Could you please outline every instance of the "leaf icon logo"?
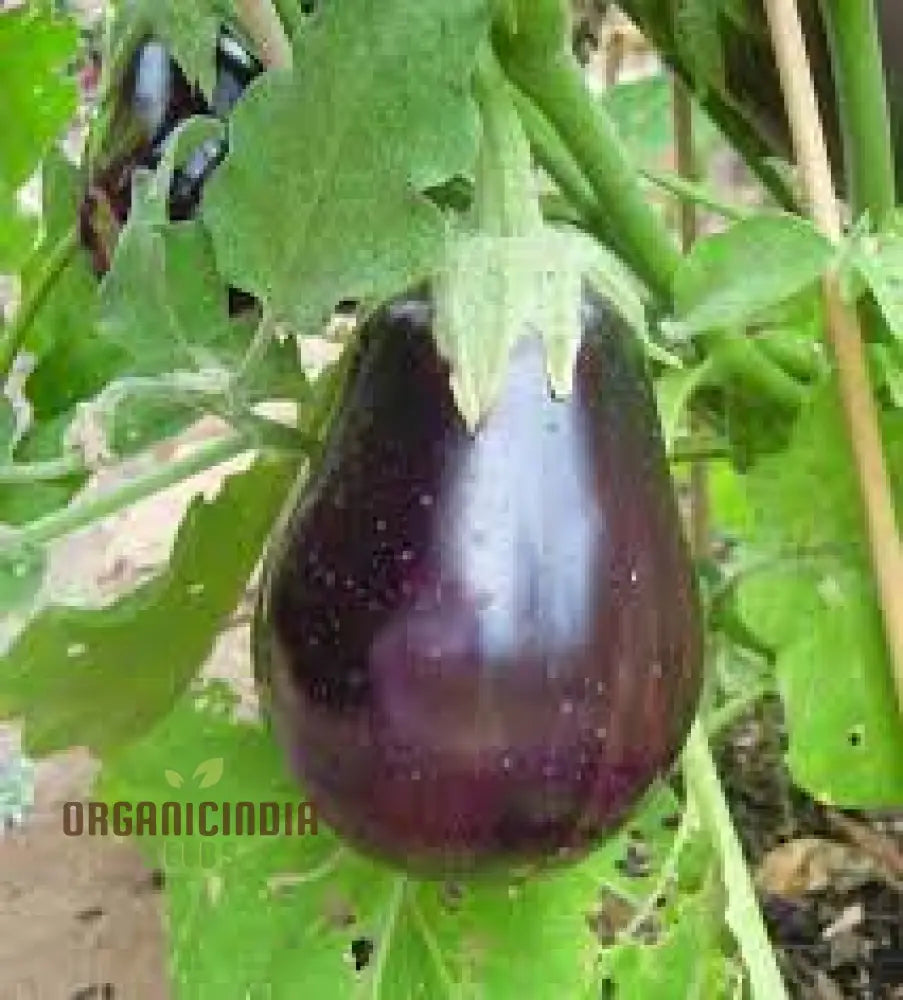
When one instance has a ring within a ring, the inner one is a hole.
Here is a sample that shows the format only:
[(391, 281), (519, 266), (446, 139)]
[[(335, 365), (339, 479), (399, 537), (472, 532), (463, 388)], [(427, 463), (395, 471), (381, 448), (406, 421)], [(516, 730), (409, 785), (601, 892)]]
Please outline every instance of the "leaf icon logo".
[(223, 775), (224, 765), (223, 757), (206, 760), (198, 765), (193, 775), (194, 779), (199, 779), (198, 784), (198, 788), (208, 788), (218, 784)]
[(175, 788), (179, 788), (184, 784), (184, 780), (181, 774), (175, 770), (167, 769), (165, 772), (165, 778), (169, 785)]

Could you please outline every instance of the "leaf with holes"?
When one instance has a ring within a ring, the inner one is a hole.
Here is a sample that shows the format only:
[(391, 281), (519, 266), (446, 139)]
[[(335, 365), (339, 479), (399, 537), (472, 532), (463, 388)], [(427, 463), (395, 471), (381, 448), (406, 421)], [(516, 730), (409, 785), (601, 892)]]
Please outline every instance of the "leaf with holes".
[[(755, 521), (755, 537), (764, 552), (784, 555), (742, 583), (737, 593), (740, 612), (749, 627), (777, 649), (777, 675), (787, 716), (790, 742), (788, 758), (795, 780), (820, 799), (852, 807), (871, 808), (890, 806), (903, 800), (903, 736), (896, 710), (890, 668), (870, 572), (857, 483), (848, 453), (847, 437), (833, 387), (829, 382), (818, 391), (798, 423), (788, 451), (762, 460), (745, 479)], [(883, 429), (892, 483), (898, 500), (903, 497), (903, 413), (886, 414)]]
[(41, 756), (75, 745), (86, 746), (99, 756), (137, 737), (170, 709), (207, 657), (223, 619), (235, 608), (295, 472), (291, 461), (259, 458), (249, 471), (231, 476), (211, 503), (197, 498), (187, 512), (174, 543), (169, 565), (159, 576), (110, 607), (96, 610), (56, 607), (45, 610), (30, 623), (8, 651), (0, 679), (0, 715), (25, 717), (25, 744), (30, 755)]
[[(393, 998), (400, 997), (558, 1000), (592, 995), (599, 944), (591, 924), (602, 883), (639, 903), (649, 892), (672, 839), (676, 799), (664, 786), (655, 789), (625, 831), (584, 862), (544, 877), (456, 886), (409, 880), (352, 852), (336, 840), (285, 772), (281, 756), (268, 732), (257, 724), (235, 722), (228, 707), (212, 703), (205, 686), (183, 699), (147, 736), (106, 761), (96, 793), (108, 801), (194, 804), (210, 799), (210, 794), (189, 781), (174, 790), (165, 777), (168, 769), (192, 770), (197, 760), (222, 759), (222, 776), (216, 787), (217, 812), (209, 817), (221, 825), (214, 836), (173, 832), (137, 838), (152, 863), (165, 868), (175, 996), (201, 1000), (237, 1000), (258, 995), (277, 1000), (300, 996)], [(280, 820), (281, 837), (237, 832), (235, 817), (227, 834), (222, 803), (250, 803), (250, 812), (259, 818), (261, 802)], [(630, 845), (643, 843), (641, 868), (623, 866)], [(285, 834), (286, 805), (300, 834)]]

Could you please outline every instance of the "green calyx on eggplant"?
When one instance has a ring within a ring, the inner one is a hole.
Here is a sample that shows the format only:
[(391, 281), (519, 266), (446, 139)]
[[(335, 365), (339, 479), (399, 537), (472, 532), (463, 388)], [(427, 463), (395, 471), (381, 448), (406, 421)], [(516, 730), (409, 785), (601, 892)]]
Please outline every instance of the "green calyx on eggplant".
[[(153, 38), (145, 39), (135, 50), (116, 93), (108, 140), (102, 163), (92, 164), (87, 190), (80, 209), (80, 232), (82, 243), (90, 253), (95, 273), (101, 278), (109, 268), (119, 229), (126, 223), (131, 209), (132, 175), (137, 167), (154, 169), (160, 164), (167, 140), (181, 123), (195, 115), (211, 115), (225, 121), (248, 85), (263, 69), (261, 63), (232, 35), (223, 29), (219, 35), (216, 52), (216, 83), (210, 102), (187, 78), (161, 42)], [(194, 217), (206, 182), (227, 153), (227, 140), (209, 139), (190, 152), (185, 162), (174, 171), (169, 194), (169, 218), (176, 222)]]
[(449, 372), (434, 343), (432, 302), (415, 295), (390, 303), (365, 323), (349, 387), (318, 463), (277, 532), (267, 556), (254, 623), (254, 665), (264, 704), (292, 769), (328, 824), (358, 849), (415, 873), (436, 874), (505, 870), (581, 857), (616, 827), (652, 782), (675, 762), (695, 713), (701, 685), (702, 639), (698, 595), (649, 386), (629, 330), (587, 286), (582, 303), (582, 336), (571, 395), (557, 399), (549, 390), (542, 339), (527, 335), (515, 344), (501, 396), (473, 434), (466, 429), (449, 388)]

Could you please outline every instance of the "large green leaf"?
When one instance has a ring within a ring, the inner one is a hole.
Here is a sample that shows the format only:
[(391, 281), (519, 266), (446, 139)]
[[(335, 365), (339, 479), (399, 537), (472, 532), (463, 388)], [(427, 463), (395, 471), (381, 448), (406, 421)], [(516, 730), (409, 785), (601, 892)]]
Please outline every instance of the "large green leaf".
[(169, 139), (161, 163), (154, 172), (139, 168), (134, 174), (130, 217), (119, 239), (111, 268), (102, 285), (103, 335), (130, 358), (130, 374), (149, 374), (167, 371), (221, 366), (237, 359), (243, 346), (232, 343), (232, 335), (241, 328), (229, 322), (227, 286), (217, 272), (209, 237), (199, 221), (168, 222), (168, 196), (173, 171), (185, 152), (220, 132), (220, 125), (210, 118), (194, 117), (181, 124)]
[(26, 748), (30, 754), (43, 755), (78, 744), (102, 754), (139, 736), (171, 708), (204, 660), (224, 619), (236, 606), (288, 487), (293, 471), (291, 460), (259, 458), (248, 472), (232, 476), (212, 502), (195, 499), (180, 527), (167, 568), (160, 575), (111, 607), (95, 610), (53, 606), (38, 615), (17, 638), (5, 657), (0, 679), (0, 711), (5, 717), (24, 716)]
[(63, 73), (67, 64), (74, 54), (78, 37), (74, 24), (49, 16), (36, 5), (27, 4), (21, 8), (0, 13), (0, 91), (3, 103), (3, 126), (0, 130), (0, 186), (7, 191), (14, 191), (31, 175), (45, 151), (73, 114), (76, 104), (75, 81)]
[(427, 0), (413, 5), (405, 0), (351, 0), (324, 6), (296, 41), (295, 72), (269, 73), (248, 91), (231, 118), (231, 152), (206, 189), (202, 212), (213, 233), (220, 268), (231, 282), (269, 302), (277, 313), (295, 320), (300, 329), (322, 318), (339, 299), (386, 298), (439, 263), (447, 233), (442, 213), (420, 193), (472, 168), (477, 142), (477, 117), (466, 86), (486, 24), (486, 0)]
[[(782, 553), (770, 568), (767, 561), (739, 587), (739, 608), (750, 627), (778, 650), (777, 673), (789, 725), (789, 762), (795, 779), (819, 799), (857, 807), (893, 806), (903, 800), (903, 732), (899, 724), (889, 664), (869, 566), (858, 487), (849, 452), (846, 431), (832, 385), (826, 385), (815, 396), (798, 423), (788, 451), (762, 460), (747, 477), (747, 488), (755, 519), (755, 543), (766, 553)], [(897, 503), (903, 501), (903, 415), (898, 412), (885, 417), (883, 434)]]
[[(649, 843), (650, 876), (632, 881), (616, 869), (629, 835), (612, 838), (600, 852), (579, 864), (543, 878), (471, 884), (452, 897), (440, 883), (406, 879), (344, 847), (323, 824), (303, 836), (175, 835), (138, 839), (165, 872), (175, 995), (193, 1000), (230, 1000), (252, 996), (337, 998), (463, 998), (559, 1000), (594, 996), (595, 966), (599, 946), (588, 919), (595, 910), (601, 885), (615, 882), (638, 895), (653, 878), (674, 833), (661, 822), (677, 806), (671, 794), (660, 788), (630, 825)], [(271, 735), (256, 725), (231, 721), (219, 696), (205, 688), (183, 702), (144, 739), (108, 761), (98, 791), (107, 802), (300, 802), (304, 794), (287, 779)], [(375, 946), (363, 969), (355, 969), (354, 941)]]
[[(71, 410), (75, 403), (91, 397), (103, 384), (126, 364), (127, 358), (122, 351), (99, 336), (97, 282), (91, 271), (87, 254), (77, 246), (32, 321), (24, 346), (35, 358), (36, 367), (28, 379), (26, 391), (36, 420), (40, 421)], [(58, 244), (72, 237), (83, 192), (80, 171), (58, 152), (52, 151), (45, 159), (42, 169), (42, 218), (44, 238), (41, 250), (22, 275), (24, 293), (29, 296), (44, 276), (48, 258)]]

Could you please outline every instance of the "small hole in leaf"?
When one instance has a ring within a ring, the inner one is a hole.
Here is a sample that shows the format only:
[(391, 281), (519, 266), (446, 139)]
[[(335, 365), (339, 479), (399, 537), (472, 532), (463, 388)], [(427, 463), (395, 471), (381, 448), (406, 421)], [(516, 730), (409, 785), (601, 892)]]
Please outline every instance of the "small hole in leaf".
[(443, 885), (440, 891), (443, 905), (450, 911), (454, 911), (458, 909), (463, 901), (464, 891), (460, 883), (452, 881), (447, 881)]
[(364, 937), (354, 938), (351, 944), (351, 956), (354, 962), (356, 971), (362, 971), (368, 964), (372, 956), (374, 950), (374, 946), (371, 939)]
[(862, 726), (858, 726), (851, 729), (848, 734), (848, 741), (852, 747), (858, 747), (862, 744), (863, 736)]

